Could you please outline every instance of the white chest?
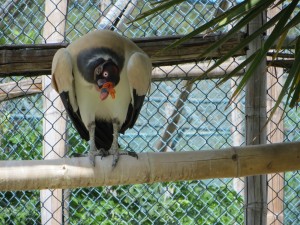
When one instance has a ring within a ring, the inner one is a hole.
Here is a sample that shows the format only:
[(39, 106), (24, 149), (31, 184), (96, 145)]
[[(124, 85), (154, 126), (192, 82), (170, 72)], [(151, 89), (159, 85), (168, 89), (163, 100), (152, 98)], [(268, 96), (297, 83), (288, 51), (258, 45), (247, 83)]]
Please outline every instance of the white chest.
[(115, 88), (116, 92), (114, 100), (110, 95), (103, 101), (100, 98), (100, 93), (96, 89), (94, 85), (86, 82), (80, 75), (75, 76), (75, 83), (77, 100), (82, 119), (85, 125), (86, 126), (97, 119), (105, 120), (110, 121), (117, 118), (122, 125), (125, 120), (127, 115), (128, 107), (131, 101), (131, 96), (127, 76), (122, 75), (119, 84)]

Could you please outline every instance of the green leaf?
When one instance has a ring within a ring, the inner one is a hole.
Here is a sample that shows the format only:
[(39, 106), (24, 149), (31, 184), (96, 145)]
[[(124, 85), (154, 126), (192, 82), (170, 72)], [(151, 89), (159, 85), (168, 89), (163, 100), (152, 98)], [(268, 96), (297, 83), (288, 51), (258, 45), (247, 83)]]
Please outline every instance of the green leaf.
[(288, 29), (287, 31), (284, 31), (282, 35), (281, 35), (275, 48), (275, 50), (276, 50), (274, 55), (272, 57), (272, 61), (274, 61), (278, 54), (281, 49), (281, 47), (282, 47), (288, 33)]
[[(252, 20), (259, 14), (263, 12), (267, 6), (268, 7), (272, 2), (273, 1), (268, 1), (266, 5), (263, 5), (257, 8), (255, 8), (252, 10), (247, 14), (231, 29), (227, 32), (228, 33), (216, 42), (207, 48), (207, 51), (198, 57), (200, 58), (204, 57), (207, 54), (218, 48), (235, 34), (238, 32), (246, 25)], [(259, 29), (263, 31), (265, 30), (263, 29)]]
[[(199, 77), (194, 79), (193, 81), (195, 81), (205, 76), (214, 69), (221, 65), (224, 62), (230, 58), (237, 52), (241, 49), (245, 48), (248, 44), (271, 27), (283, 16), (285, 11), (283, 9), (282, 12), (276, 15), (264, 24), (263, 23), (262, 27), (255, 31), (255, 32), (248, 36), (244, 39), (235, 47), (222, 57), (219, 59)], [(236, 74), (230, 73), (232, 77), (233, 76)], [(221, 80), (220, 82), (222, 83), (225, 81)], [(230, 78), (229, 76), (228, 79)]]
[[(239, 22), (216, 42), (207, 48), (205, 54), (198, 56), (201, 57), (205, 57), (208, 53), (217, 49), (225, 42), (234, 35), (259, 14), (266, 10), (273, 4), (272, 8), (277, 7), (281, 4), (286, 3), (286, 7), (278, 13), (260, 28), (259, 28), (253, 33), (243, 39), (239, 44), (218, 60), (200, 77), (193, 80), (194, 81), (201, 78), (220, 65), (246, 46), (273, 26), (275, 26), (273, 30), (260, 49), (254, 54), (250, 56), (239, 66), (221, 80), (219, 84), (221, 84), (227, 80), (246, 65), (250, 64), (237, 89), (233, 96), (234, 97), (241, 91), (263, 59), (264, 61), (268, 52), (276, 43), (275, 52), (272, 59), (274, 60), (277, 56), (283, 45), (289, 30), (300, 23), (300, 13), (297, 13), (294, 17), (290, 19), (294, 12), (299, 2), (299, 0), (288, 1), (280, 0), (274, 3), (274, 0), (245, 0), (203, 25), (197, 28), (187, 35), (173, 43), (163, 50), (166, 50), (177, 46), (198, 34), (202, 33), (208, 30), (212, 31), (216, 31), (233, 22), (239, 20)], [(294, 62), (289, 72), (288, 78), (280, 95), (280, 100), (282, 100), (283, 93), (288, 93), (288, 100), (291, 107), (296, 105), (299, 101), (300, 89), (300, 67)], [(146, 12), (138, 19), (152, 15), (156, 15), (164, 10), (184, 1), (182, 0), (160, 0), (159, 2), (153, 3), (156, 7)], [(295, 62), (299, 62), (300, 58), (299, 51), (300, 41), (298, 40), (296, 44), (295, 57)], [(278, 107), (279, 103), (275, 105)]]
[[(201, 33), (214, 26), (222, 21), (221, 26), (222, 27), (230, 23), (234, 20), (239, 18), (246, 12), (251, 9), (259, 6), (264, 5), (270, 2), (273, 2), (273, 0), (247, 0), (245, 1), (240, 3), (225, 12), (219, 16), (213, 19), (186, 35), (180, 39), (176, 41), (164, 49), (162, 51), (170, 49), (175, 47), (179, 45), (193, 37)], [(223, 22), (226, 18), (227, 22)]]
[[(300, 85), (299, 81), (300, 77), (300, 65), (297, 60), (300, 60), (300, 51), (296, 52), (295, 53), (295, 60), (290, 70), (286, 80), (274, 106), (270, 113), (269, 117), (266, 123), (267, 124), (271, 119), (275, 113), (286, 94), (287, 93), (288, 93), (287, 98), (287, 102), (284, 106), (283, 112), (285, 111), (287, 107), (289, 102), (290, 107), (294, 107), (295, 103), (299, 101), (299, 95), (300, 89), (299, 91)], [(294, 92), (294, 98), (293, 98), (289, 101), (291, 97), (293, 90)], [(280, 121), (281, 120), (282, 120), (283, 115), (282, 113)], [(297, 90), (296, 90), (292, 87), (296, 87)], [(297, 42), (299, 41), (298, 39)]]
[[(251, 62), (252, 62), (255, 56), (255, 54), (252, 54), (251, 56), (247, 58), (242, 62), (232, 71), (223, 78), (222, 79), (217, 85), (221, 85), (232, 77), (238, 72), (241, 70), (247, 65)], [(236, 95), (234, 94), (233, 94), (234, 96)]]
[[(285, 25), (289, 19), (289, 16), (282, 16), (274, 28), (273, 32), (272, 32), (263, 45), (261, 49), (254, 53), (255, 57), (249, 68), (247, 70), (237, 88), (234, 94), (235, 95), (239, 94), (240, 92), (244, 87), (249, 79), (251, 78), (255, 71), (258, 67), (260, 65), (261, 61), (266, 59), (266, 55), (268, 51), (276, 41), (279, 35), (286, 31), (283, 29)], [(298, 1), (294, 1), (289, 5), (288, 5), (285, 12), (287, 15), (291, 15), (297, 5)]]
[(300, 38), (298, 37), (296, 42), (295, 51), (295, 59), (293, 64), (289, 72), (289, 75), (287, 76), (291, 76), (293, 80), (293, 81), (290, 88), (288, 96), (289, 96), (293, 95), (291, 101), (290, 99), (289, 105), (290, 107), (294, 107), (299, 101), (300, 89), (300, 63), (299, 65), (300, 57), (300, 53), (299, 49), (300, 45)]
[[(283, 99), (285, 95), (288, 91), (288, 89), (292, 81), (292, 76), (288, 75), (288, 76), (283, 86), (281, 91), (273, 108), (271, 111), (269, 116), (266, 122), (267, 125), (268, 123), (272, 118), (276, 111)], [(286, 110), (287, 104), (285, 104), (283, 111), (284, 112)], [(280, 121), (281, 121), (283, 114), (282, 115)]]
[[(230, 78), (235, 74), (242, 69), (251, 62), (252, 62), (255, 57), (255, 53), (253, 54), (247, 58), (229, 74), (223, 79), (222, 78), (222, 83), (229, 79)], [(243, 76), (242, 79), (232, 95), (228, 104), (226, 107), (226, 108), (233, 102), (243, 89), (250, 77)], [(258, 49), (257, 53), (259, 51)]]
[(136, 19), (130, 21), (130, 23), (132, 23), (138, 20), (142, 19), (151, 15), (156, 15), (163, 11), (164, 11), (171, 7), (175, 5), (177, 5), (185, 1), (186, 0), (164, 0), (156, 3), (159, 4), (159, 5), (154, 8), (147, 11), (138, 16)]

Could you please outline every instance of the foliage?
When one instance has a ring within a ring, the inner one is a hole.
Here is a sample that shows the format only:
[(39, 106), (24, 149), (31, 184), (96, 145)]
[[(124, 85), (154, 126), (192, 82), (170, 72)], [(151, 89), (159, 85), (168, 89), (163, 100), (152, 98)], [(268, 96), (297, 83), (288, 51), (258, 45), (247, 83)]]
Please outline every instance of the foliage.
[(0, 146), (1, 151), (4, 151), (0, 155), (0, 160), (17, 159), (29, 160), (32, 159), (41, 159), (42, 147), (42, 126), (41, 122), (38, 118), (28, 119), (23, 115), (19, 118), (17, 118), (16, 114), (12, 114), (9, 112), (7, 112), (6, 116), (2, 116), (0, 119), (0, 135), (1, 139)]
[(1, 16), (2, 22), (1, 20), (0, 27), (1, 32), (0, 39), (0, 44), (25, 44), (40, 43), (43, 41), (40, 33), (44, 24), (44, 20), (39, 19), (45, 17), (43, 12), (45, 7), (44, 1), (39, 0), (31, 1), (27, 1), (21, 0), (19, 1), (14, 1), (15, 7), (10, 7), (7, 9), (3, 9)]
[(299, 184), (300, 176), (299, 171), (294, 171), (292, 172), (288, 172), (285, 174), (285, 178), (284, 193), (285, 201), (289, 203), (285, 208), (284, 211), (285, 214), (284, 219), (284, 224), (294, 224), (294, 220), (295, 221), (298, 219), (299, 215), (297, 211), (299, 210), (299, 195), (300, 189)]
[(38, 191), (28, 192), (19, 191), (17, 192), (0, 192), (0, 224), (11, 225), (29, 225), (38, 224), (38, 221), (40, 221), (40, 204), (39, 193)]
[[(90, 192), (86, 189), (81, 189), (75, 193), (76, 197), (72, 197), (70, 201), (70, 224), (76, 224), (79, 220), (81, 224), (96, 224), (101, 221), (106, 221), (102, 224), (125, 224), (124, 220), (131, 224), (232, 224), (236, 221), (239, 225), (243, 223), (243, 200), (241, 196), (226, 186), (222, 186), (212, 184), (208, 185), (201, 181), (194, 181), (190, 182), (164, 183), (148, 185), (134, 185), (118, 187), (112, 187), (106, 188), (106, 195), (105, 188), (98, 188)], [(87, 198), (87, 192), (90, 198)], [(98, 195), (102, 192), (102, 196)]]
[[(225, 55), (219, 59), (202, 75), (198, 79), (206, 75), (225, 61), (231, 57), (238, 51), (245, 48), (250, 42), (257, 38), (266, 34), (268, 29), (273, 28), (269, 35), (264, 42), (262, 48), (258, 50), (251, 55), (223, 79), (220, 83), (224, 82), (235, 75), (239, 71), (243, 68), (248, 65), (248, 68), (232, 97), (232, 99), (237, 97), (254, 74), (254, 72), (262, 60), (275, 45), (276, 51), (273, 61), (279, 52), (283, 50), (282, 45), (289, 31), (298, 25), (300, 21), (300, 13), (297, 9), (300, 0), (295, 0), (291, 1), (283, 0), (278, 1), (274, 0), (246, 0), (240, 2), (235, 6), (225, 11), (208, 22), (195, 29), (187, 35), (170, 45), (167, 49), (177, 46), (181, 44), (190, 38), (198, 34), (205, 32), (214, 32), (219, 31), (225, 26), (235, 23), (235, 25), (220, 39), (210, 46), (207, 49), (203, 55), (199, 55), (199, 59), (205, 57), (208, 53), (217, 49), (227, 40), (233, 36), (236, 32), (240, 31), (260, 14), (271, 8), (284, 3), (285, 7), (266, 23), (259, 28), (253, 33), (248, 35), (244, 40)], [(282, 90), (272, 111), (269, 118), (273, 115), (287, 93), (287, 101), (284, 108), (288, 106), (293, 107), (297, 105), (300, 100), (300, 65), (299, 67), (300, 53), (299, 49), (300, 43), (299, 37), (295, 42), (294, 62), (288, 70), (289, 74), (283, 86)], [(156, 7), (140, 15), (135, 21), (150, 16), (155, 16), (172, 7), (184, 2), (184, 0), (163, 0), (155, 3)], [(215, 29), (210, 29), (212, 27)]]

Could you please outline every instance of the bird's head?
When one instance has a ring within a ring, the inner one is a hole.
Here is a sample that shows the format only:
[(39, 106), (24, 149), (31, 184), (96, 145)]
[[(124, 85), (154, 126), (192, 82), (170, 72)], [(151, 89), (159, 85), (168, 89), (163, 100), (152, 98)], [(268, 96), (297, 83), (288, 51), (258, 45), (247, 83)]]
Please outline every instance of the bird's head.
[(96, 66), (94, 72), (94, 80), (96, 84), (96, 88), (100, 93), (100, 98), (101, 100), (105, 100), (110, 94), (113, 99), (115, 98), (115, 91), (114, 87), (119, 83), (120, 79), (120, 71), (118, 66), (110, 59), (109, 59), (98, 65)]

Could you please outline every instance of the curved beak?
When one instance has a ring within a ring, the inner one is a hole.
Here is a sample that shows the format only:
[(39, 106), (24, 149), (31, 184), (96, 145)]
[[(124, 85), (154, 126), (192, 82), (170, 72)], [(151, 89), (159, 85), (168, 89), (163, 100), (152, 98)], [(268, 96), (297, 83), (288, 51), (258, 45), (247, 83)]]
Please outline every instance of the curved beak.
[(98, 81), (97, 79), (97, 84), (100, 90), (103, 86), (107, 81), (104, 79), (99, 79)]
[(99, 79), (97, 82), (97, 86), (99, 87), (96, 87), (97, 91), (101, 92), (100, 93), (100, 98), (101, 100), (105, 100), (110, 94), (113, 99), (115, 98), (115, 94), (116, 92), (114, 88), (114, 83), (112, 82), (107, 81), (104, 79)]

